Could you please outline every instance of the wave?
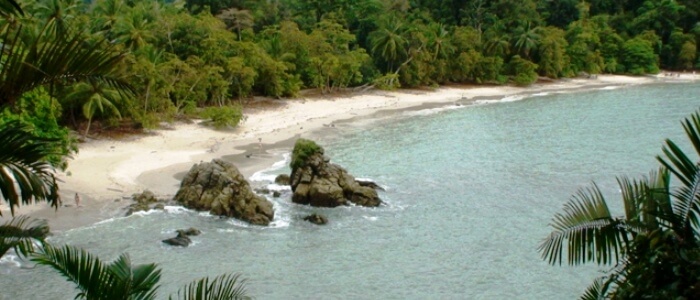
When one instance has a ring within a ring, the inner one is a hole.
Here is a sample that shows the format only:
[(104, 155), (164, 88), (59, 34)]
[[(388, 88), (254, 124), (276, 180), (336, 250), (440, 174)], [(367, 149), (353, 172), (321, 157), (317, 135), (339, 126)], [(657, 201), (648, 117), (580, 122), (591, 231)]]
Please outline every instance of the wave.
[(10, 267), (21, 268), (22, 264), (18, 257), (16, 255), (8, 253), (1, 257), (0, 258), (0, 266), (5, 266), (5, 265)]
[(531, 96), (529, 95), (509, 95), (511, 96), (507, 96), (500, 99), (484, 99), (476, 100), (474, 103), (478, 105), (490, 104), (506, 102), (513, 102), (522, 100), (527, 98)]
[(274, 182), (275, 178), (280, 174), (275, 174), (280, 170), (286, 167), (289, 163), (291, 159), (291, 152), (286, 152), (282, 154), (283, 159), (276, 162), (270, 167), (254, 173), (249, 179), (250, 181), (263, 182)]
[(616, 86), (607, 86), (597, 89), (600, 90), (615, 90), (623, 87), (618, 85)]
[(463, 105), (453, 104), (455, 105), (451, 105), (442, 107), (435, 108), (425, 109), (414, 111), (408, 111), (404, 112), (403, 116), (424, 116), (433, 115), (441, 112), (453, 110), (463, 108), (467, 106)]

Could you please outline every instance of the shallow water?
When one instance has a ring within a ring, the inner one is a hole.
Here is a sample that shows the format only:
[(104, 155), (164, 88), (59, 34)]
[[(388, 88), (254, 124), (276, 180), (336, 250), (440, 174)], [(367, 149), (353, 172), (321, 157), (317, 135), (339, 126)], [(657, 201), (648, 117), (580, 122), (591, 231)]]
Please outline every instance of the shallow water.
[[(577, 189), (595, 180), (614, 204), (619, 195), (614, 176), (645, 174), (658, 165), (655, 159), (666, 136), (686, 144), (679, 121), (699, 107), (700, 84), (665, 84), (562, 94), (539, 95), (512, 102), (397, 113), (390, 118), (372, 121), (360, 120), (344, 123), (318, 137), (330, 157), (358, 177), (372, 178), (388, 189), (380, 194), (387, 205), (376, 209), (356, 207), (320, 209), (290, 204), (288, 192), (275, 201), (276, 219), (270, 228), (255, 227), (170, 206), (167, 211), (131, 216), (65, 232), (51, 238), (54, 243), (67, 243), (87, 249), (108, 260), (128, 251), (135, 263), (158, 262), (163, 270), (161, 299), (193, 279), (228, 272), (239, 272), (249, 279), (248, 292), (260, 299), (570, 299), (578, 297), (603, 267), (554, 267), (541, 260), (536, 247), (549, 231), (548, 222)], [(72, 299), (75, 294), (72, 285), (45, 268), (21, 269), (7, 259), (0, 266), (1, 299)], [(185, 249), (165, 247), (159, 241), (174, 235), (176, 229), (194, 226), (205, 233), (193, 238), (195, 244)], [(326, 215), (331, 222), (322, 228), (300, 220), (313, 211)], [(280, 168), (255, 175), (259, 181), (286, 171), (282, 162)]]

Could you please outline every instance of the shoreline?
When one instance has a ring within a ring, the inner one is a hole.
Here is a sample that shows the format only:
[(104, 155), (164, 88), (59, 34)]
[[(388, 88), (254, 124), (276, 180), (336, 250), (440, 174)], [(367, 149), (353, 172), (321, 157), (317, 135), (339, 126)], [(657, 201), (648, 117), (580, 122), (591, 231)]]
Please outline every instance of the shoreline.
[[(372, 120), (384, 116), (392, 117), (401, 112), (440, 108), (450, 105), (466, 106), (502, 102), (508, 97), (523, 98), (540, 93), (562, 93), (587, 91), (613, 87), (660, 83), (688, 83), (700, 79), (700, 76), (686, 74), (681, 77), (650, 76), (636, 77), (613, 75), (601, 75), (594, 79), (562, 79), (551, 82), (534, 84), (528, 87), (502, 86), (444, 86), (431, 91), (402, 90), (394, 91), (375, 90), (355, 95), (326, 98), (282, 100), (282, 105), (272, 108), (247, 109), (244, 113), (247, 119), (234, 129), (218, 130), (200, 125), (176, 123), (168, 126), (173, 129), (150, 130), (150, 134), (122, 140), (92, 140), (79, 145), (80, 151), (74, 156), (65, 172), (56, 172), (63, 204), (73, 205), (55, 210), (44, 203), (19, 207), (17, 214), (47, 219), (53, 232), (91, 225), (110, 218), (124, 216), (124, 207), (131, 203), (131, 194), (151, 190), (160, 198), (172, 198), (179, 187), (180, 180), (193, 164), (222, 157), (233, 162), (248, 180), (255, 173), (269, 168), (282, 159), (282, 154), (291, 151), (295, 138), (313, 136), (333, 127), (351, 124), (359, 118)], [(7, 206), (3, 204), (0, 224), (11, 218)], [(76, 192), (80, 194), (82, 207), (75, 208), (73, 196)]]

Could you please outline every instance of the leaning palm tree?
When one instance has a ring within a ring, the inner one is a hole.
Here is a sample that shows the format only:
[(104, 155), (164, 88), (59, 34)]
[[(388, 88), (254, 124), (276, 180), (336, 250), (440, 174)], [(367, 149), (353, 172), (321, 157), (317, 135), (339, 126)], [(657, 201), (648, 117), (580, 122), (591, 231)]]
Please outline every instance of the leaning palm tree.
[[(698, 229), (700, 214), (700, 173), (699, 162), (692, 160), (672, 141), (668, 140), (663, 148), (664, 156), (658, 158), (662, 165), (660, 170), (641, 180), (618, 179), (622, 195), (624, 215), (615, 217), (608, 208), (607, 201), (597, 186), (581, 190), (564, 207), (564, 211), (555, 215), (552, 224), (554, 230), (543, 242), (539, 248), (543, 258), (553, 264), (560, 264), (566, 259), (570, 265), (594, 262), (600, 265), (614, 266), (608, 274), (595, 282), (584, 294), (585, 299), (608, 298), (622, 299), (655, 298), (674, 299), (680, 297), (690, 299), (700, 298), (700, 233)], [(682, 123), (687, 135), (698, 154), (700, 154), (700, 110)], [(680, 186), (671, 191), (671, 173), (680, 182)]]
[(94, 82), (88, 83), (82, 82), (77, 84), (73, 87), (73, 91), (66, 96), (66, 101), (72, 102), (83, 103), (82, 106), (83, 115), (87, 118), (88, 122), (84, 134), (87, 137), (94, 116), (98, 113), (103, 114), (108, 112), (120, 118), (121, 118), (121, 115), (115, 104), (121, 97), (119, 92), (102, 83)]

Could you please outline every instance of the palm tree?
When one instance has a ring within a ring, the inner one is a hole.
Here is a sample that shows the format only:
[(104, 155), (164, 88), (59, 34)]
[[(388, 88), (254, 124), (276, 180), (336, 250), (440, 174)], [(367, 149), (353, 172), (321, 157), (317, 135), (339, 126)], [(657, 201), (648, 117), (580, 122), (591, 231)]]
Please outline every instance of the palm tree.
[(72, 92), (66, 96), (66, 101), (81, 103), (83, 103), (82, 107), (83, 115), (88, 119), (88, 123), (84, 133), (85, 137), (88, 135), (92, 119), (98, 112), (104, 114), (107, 109), (113, 114), (120, 118), (121, 116), (119, 111), (114, 103), (122, 97), (119, 92), (102, 83), (94, 82), (87, 83), (81, 82), (75, 85)]
[(66, 34), (68, 31), (70, 19), (73, 19), (78, 7), (78, 3), (74, 0), (42, 0), (34, 3), (32, 9), (34, 11), (37, 18), (46, 22), (44, 25), (46, 29), (60, 36)]
[(152, 28), (154, 24), (145, 16), (143, 12), (134, 10), (121, 18), (118, 18), (112, 31), (115, 36), (117, 41), (124, 43), (126, 47), (132, 50), (137, 50), (149, 43), (154, 37)]
[(526, 58), (529, 58), (530, 52), (535, 49), (536, 49), (540, 42), (540, 27), (531, 27), (531, 25), (528, 21), (527, 27), (525, 29), (521, 29), (517, 30), (515, 34), (513, 43), (514, 49), (517, 53), (522, 55)]
[(387, 72), (394, 72), (394, 66), (400, 62), (407, 54), (407, 50), (409, 46), (409, 42), (404, 35), (407, 30), (406, 26), (396, 17), (392, 17), (379, 26), (381, 27), (369, 34), (371, 49), (373, 56), (382, 58), (387, 65)]
[[(613, 216), (608, 208), (607, 202), (597, 186), (579, 191), (565, 206), (563, 212), (555, 215), (552, 225), (555, 229), (543, 242), (539, 248), (543, 258), (553, 264), (561, 264), (564, 259), (564, 247), (569, 265), (576, 265), (593, 261), (600, 265), (615, 265), (610, 273), (597, 281), (590, 287), (584, 297), (609, 297), (623, 299), (636, 299), (644, 297), (697, 299), (700, 295), (700, 248), (698, 242), (700, 232), (698, 228), (700, 213), (700, 168), (697, 162), (692, 161), (674, 142), (667, 140), (663, 150), (664, 156), (658, 158), (662, 165), (660, 170), (641, 180), (618, 179), (622, 195), (622, 200), (625, 212), (624, 216)], [(700, 110), (682, 124), (696, 152), (700, 155)], [(670, 187), (671, 173), (680, 182), (680, 186), (672, 192)]]

